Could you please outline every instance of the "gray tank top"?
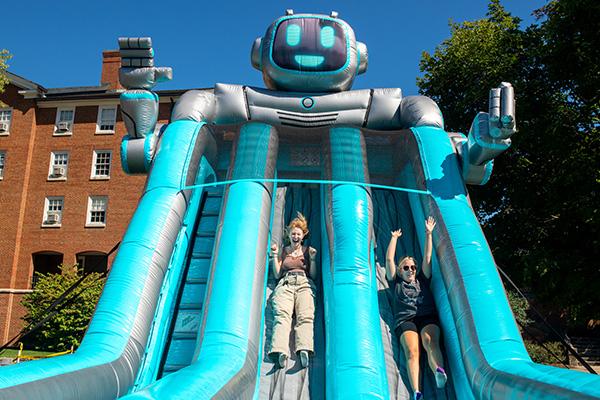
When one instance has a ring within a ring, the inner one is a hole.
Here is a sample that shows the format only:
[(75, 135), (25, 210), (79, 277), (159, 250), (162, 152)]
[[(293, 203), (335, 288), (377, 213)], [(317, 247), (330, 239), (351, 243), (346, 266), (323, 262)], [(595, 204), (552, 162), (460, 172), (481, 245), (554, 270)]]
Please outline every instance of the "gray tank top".
[(416, 277), (415, 281), (408, 283), (401, 278), (397, 276), (394, 289), (397, 302), (396, 306), (397, 310), (395, 320), (396, 328), (401, 323), (409, 319), (419, 316), (426, 316), (435, 314), (435, 307), (432, 294), (430, 288), (430, 279), (427, 279), (420, 271)]

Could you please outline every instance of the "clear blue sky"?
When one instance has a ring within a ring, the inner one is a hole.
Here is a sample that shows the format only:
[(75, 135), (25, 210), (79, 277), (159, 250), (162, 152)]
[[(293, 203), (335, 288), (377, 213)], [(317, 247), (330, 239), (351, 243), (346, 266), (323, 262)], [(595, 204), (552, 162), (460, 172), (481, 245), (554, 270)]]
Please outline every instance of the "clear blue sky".
[[(431, 51), (449, 35), (448, 20), (459, 22), (484, 18), (487, 8), (488, 0), (459, 0), (381, 1), (371, 0), (319, 1), (315, 0), (289, 1), (266, 0), (250, 2), (218, 0), (200, 1), (156, 1), (36, 0), (29, 2), (10, 0), (2, 5), (3, 20), (0, 47), (8, 49), (14, 56), (9, 62), (9, 71), (48, 87), (99, 85), (102, 49), (116, 49), (118, 36), (152, 36), (157, 66), (171, 66), (174, 70), (174, 81), (159, 85), (156, 89), (180, 89), (196, 87), (211, 87), (217, 82), (264, 86), (260, 73), (252, 68), (250, 62), (250, 49), (255, 38), (263, 35), (268, 25), (290, 7), (297, 13), (310, 12), (329, 14), (333, 9), (354, 28), (358, 40), (367, 44), (369, 51), (369, 67), (367, 73), (357, 78), (353, 88), (401, 87), (406, 95), (418, 92), (415, 82), (422, 51)], [(508, 11), (524, 20), (524, 25), (534, 22), (531, 12), (545, 4), (546, 0), (502, 0)]]

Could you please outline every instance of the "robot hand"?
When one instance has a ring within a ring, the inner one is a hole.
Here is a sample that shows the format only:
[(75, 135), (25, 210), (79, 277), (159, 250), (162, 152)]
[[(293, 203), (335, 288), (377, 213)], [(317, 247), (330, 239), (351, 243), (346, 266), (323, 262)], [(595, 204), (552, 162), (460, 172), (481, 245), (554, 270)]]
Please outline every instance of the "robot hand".
[(503, 82), (499, 88), (495, 88), (490, 91), (489, 113), (482, 112), (478, 113), (473, 122), (468, 137), (467, 151), (462, 155), (467, 157), (467, 161), (474, 166), (481, 166), (485, 164), (507, 149), (511, 143), (510, 136), (516, 132), (515, 117), (515, 109), (514, 90), (510, 83)]
[(158, 115), (158, 96), (150, 90), (158, 83), (172, 79), (172, 69), (168, 67), (158, 68), (154, 66), (154, 53), (152, 46), (151, 38), (118, 38), (121, 58), (121, 67), (119, 71), (119, 82), (128, 90), (121, 94), (120, 100), (123, 119), (130, 137), (135, 138), (142, 138), (152, 133), (155, 127)]
[(494, 138), (501, 139), (506, 139), (516, 132), (515, 107), (514, 91), (512, 85), (506, 82), (502, 82), (499, 88), (494, 88), (490, 90), (489, 101), (489, 135)]
[(455, 140), (458, 145), (457, 150), (462, 160), (462, 173), (465, 183), (481, 185), (488, 181), (493, 167), (493, 159), (510, 147), (511, 143), (510, 137), (516, 132), (515, 107), (514, 90), (510, 83), (503, 82), (498, 88), (491, 89), (489, 100), (489, 112), (480, 112), (474, 119), (467, 139), (463, 137)]
[(150, 90), (158, 83), (170, 80), (172, 79), (172, 69), (169, 67), (154, 67), (154, 53), (151, 38), (147, 37), (143, 38), (118, 38), (121, 60), (121, 68), (119, 72), (120, 83), (127, 89), (145, 89)]

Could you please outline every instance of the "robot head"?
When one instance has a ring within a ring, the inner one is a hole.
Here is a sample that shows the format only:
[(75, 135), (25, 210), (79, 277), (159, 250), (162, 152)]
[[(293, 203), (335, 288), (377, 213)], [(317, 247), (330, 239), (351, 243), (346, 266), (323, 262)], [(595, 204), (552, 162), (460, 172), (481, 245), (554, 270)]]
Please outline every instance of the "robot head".
[(368, 60), (366, 45), (356, 41), (352, 28), (344, 21), (336, 17), (338, 13), (332, 12), (330, 16), (311, 14), (302, 14), (294, 15), (292, 10), (288, 10), (285, 16), (278, 19), (270, 25), (264, 37), (255, 40), (251, 57), (253, 66), (263, 72), (263, 78), (268, 89), (304, 92), (336, 92), (350, 89), (356, 75), (366, 71)]

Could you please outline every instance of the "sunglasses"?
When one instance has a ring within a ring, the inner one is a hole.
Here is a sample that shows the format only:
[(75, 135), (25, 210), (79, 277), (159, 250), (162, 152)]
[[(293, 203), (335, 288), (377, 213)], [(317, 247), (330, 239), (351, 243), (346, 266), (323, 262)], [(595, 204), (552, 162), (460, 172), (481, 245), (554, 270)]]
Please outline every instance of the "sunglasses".
[(409, 269), (413, 271), (416, 271), (417, 268), (416, 265), (404, 265), (403, 268), (404, 271), (408, 271)]

